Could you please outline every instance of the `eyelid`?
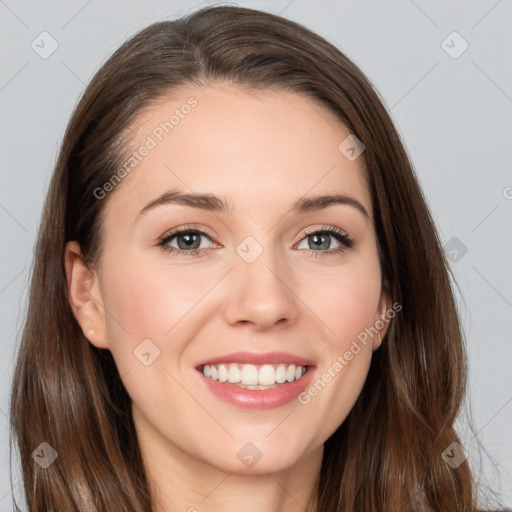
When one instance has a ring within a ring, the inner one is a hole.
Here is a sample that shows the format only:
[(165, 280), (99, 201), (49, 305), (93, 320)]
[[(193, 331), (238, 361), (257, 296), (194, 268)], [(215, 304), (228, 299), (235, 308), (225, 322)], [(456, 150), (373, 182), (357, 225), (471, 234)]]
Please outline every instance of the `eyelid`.
[(200, 234), (208, 236), (212, 241), (215, 236), (209, 229), (195, 224), (187, 225), (175, 228), (170, 229), (163, 234), (163, 235), (159, 237), (158, 241), (164, 241), (169, 238), (171, 238), (183, 232), (196, 232)]
[(316, 225), (316, 226), (305, 228), (301, 233), (300, 237), (298, 241), (300, 241), (304, 238), (313, 234), (324, 232), (335, 234), (351, 239), (350, 235), (342, 229), (332, 225)]

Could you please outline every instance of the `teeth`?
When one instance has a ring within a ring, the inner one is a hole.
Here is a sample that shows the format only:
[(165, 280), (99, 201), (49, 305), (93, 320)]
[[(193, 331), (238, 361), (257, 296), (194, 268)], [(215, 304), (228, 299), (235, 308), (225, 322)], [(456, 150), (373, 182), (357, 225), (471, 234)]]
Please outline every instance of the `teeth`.
[(241, 384), (234, 384), (238, 387), (254, 390), (263, 390), (270, 389), (274, 388), (278, 386), (277, 384), (269, 386), (263, 385), (248, 385), (248, 386)]
[(203, 369), (204, 376), (220, 382), (227, 382), (236, 384), (240, 387), (245, 387), (249, 389), (268, 389), (278, 384), (282, 384), (286, 382), (292, 382), (301, 378), (307, 371), (306, 367), (283, 363), (276, 365), (265, 364), (259, 367), (251, 364), (240, 364), (233, 363), (229, 364), (205, 365)]
[(225, 365), (221, 364), (220, 364), (218, 368), (219, 383), (220, 382), (226, 382), (228, 379), (228, 371)]
[(258, 379), (259, 375), (256, 366), (249, 364), (247, 364), (242, 367), (241, 374), (241, 383), (247, 385), (259, 385)]
[(228, 379), (230, 383), (236, 383), (241, 382), (241, 371), (236, 364), (231, 364), (229, 370), (229, 379)]
[(278, 383), (284, 383), (286, 380), (286, 367), (284, 364), (280, 364), (277, 368), (275, 372), (275, 382)]
[(263, 365), (261, 369), (259, 371), (258, 383), (261, 385), (271, 385), (275, 384), (275, 372), (274, 368), (270, 365)]
[(292, 382), (295, 378), (295, 375), (296, 369), (295, 365), (291, 365), (287, 368), (286, 375), (286, 379), (288, 382)]

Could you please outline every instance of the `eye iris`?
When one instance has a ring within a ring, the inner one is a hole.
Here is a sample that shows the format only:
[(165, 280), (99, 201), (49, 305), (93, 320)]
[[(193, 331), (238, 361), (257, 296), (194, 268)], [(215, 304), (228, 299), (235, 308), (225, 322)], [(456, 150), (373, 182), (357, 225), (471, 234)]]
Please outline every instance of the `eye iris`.
[(314, 242), (312, 243), (315, 244), (321, 244), (314, 247), (310, 247), (313, 248), (319, 249), (317, 248), (329, 249), (330, 241), (330, 235), (324, 234), (314, 234), (309, 236), (309, 240)]
[[(188, 233), (186, 234), (181, 234), (177, 236), (178, 247), (181, 249), (198, 249), (200, 245), (200, 235), (193, 233)], [(180, 242), (182, 239), (185, 243), (183, 246)]]

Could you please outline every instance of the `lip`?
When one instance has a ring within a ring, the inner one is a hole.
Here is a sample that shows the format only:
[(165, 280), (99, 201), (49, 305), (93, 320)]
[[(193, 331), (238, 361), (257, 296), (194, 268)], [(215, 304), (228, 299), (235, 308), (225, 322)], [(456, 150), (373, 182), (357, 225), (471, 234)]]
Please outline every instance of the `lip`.
[[(277, 408), (286, 404), (293, 400), (310, 385), (315, 373), (316, 365), (310, 360), (282, 352), (276, 352), (261, 354), (246, 352), (238, 352), (210, 359), (199, 364), (196, 369), (199, 377), (209, 391), (226, 403), (244, 409), (252, 409), (252, 410)], [(205, 377), (201, 369), (207, 364), (236, 363), (236, 362), (246, 364), (266, 364), (289, 363), (307, 367), (307, 371), (299, 380), (281, 384), (274, 388), (263, 390), (253, 390), (242, 388), (228, 382), (222, 383), (213, 379)]]
[(203, 361), (196, 366), (197, 370), (205, 365), (228, 363), (255, 364), (253, 365), (286, 363), (302, 366), (315, 367), (315, 362), (286, 352), (276, 352), (260, 353), (244, 351), (243, 352), (239, 352), (227, 354)]

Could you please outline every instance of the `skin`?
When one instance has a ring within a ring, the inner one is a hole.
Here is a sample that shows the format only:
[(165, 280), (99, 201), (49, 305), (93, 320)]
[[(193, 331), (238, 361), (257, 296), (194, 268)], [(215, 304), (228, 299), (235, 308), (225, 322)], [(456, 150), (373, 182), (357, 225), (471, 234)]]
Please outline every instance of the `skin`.
[[(217, 399), (202, 383), (195, 367), (202, 360), (237, 351), (285, 351), (316, 361), (318, 377), (330, 367), (364, 329), (374, 325), (392, 305), (382, 284), (371, 200), (363, 172), (363, 158), (350, 161), (337, 148), (350, 131), (321, 106), (295, 92), (271, 91), (251, 93), (227, 84), (214, 84), (204, 89), (186, 88), (154, 104), (133, 125), (134, 148), (138, 148), (157, 125), (194, 95), (199, 104), (154, 148), (106, 199), (104, 246), (96, 269), (89, 269), (81, 263), (78, 243), (70, 242), (65, 249), (70, 302), (86, 337), (94, 346), (111, 350), (132, 402), (133, 416), (149, 481), (159, 512), (226, 510), (280, 512), (301, 511), (317, 488), (324, 443), (348, 415), (366, 379), (372, 354), (381, 344), (377, 335), (305, 406), (296, 400), (270, 410), (243, 410)], [(230, 211), (220, 213), (174, 204), (160, 205), (139, 216), (141, 209), (164, 192), (175, 189), (221, 195), (233, 205)], [(157, 246), (159, 238), (173, 228), (189, 225), (212, 233), (212, 238), (202, 237), (200, 252), (195, 256), (169, 253)], [(303, 196), (331, 194), (335, 191), (356, 198), (370, 215), (368, 220), (353, 206), (336, 204), (315, 212), (294, 213), (290, 205)], [(327, 238), (327, 247), (318, 249), (303, 230), (336, 226), (356, 241), (353, 247), (342, 252), (332, 252), (341, 244), (333, 237)], [(141, 341), (149, 338), (160, 349), (160, 356), (147, 367), (132, 354)], [(250, 234), (264, 250), (254, 262), (248, 263), (235, 252), (238, 245)], [(248, 469), (236, 455), (249, 440), (262, 454), (261, 460)], [(379, 332), (384, 337), (387, 325)]]

